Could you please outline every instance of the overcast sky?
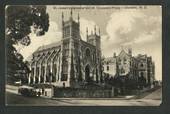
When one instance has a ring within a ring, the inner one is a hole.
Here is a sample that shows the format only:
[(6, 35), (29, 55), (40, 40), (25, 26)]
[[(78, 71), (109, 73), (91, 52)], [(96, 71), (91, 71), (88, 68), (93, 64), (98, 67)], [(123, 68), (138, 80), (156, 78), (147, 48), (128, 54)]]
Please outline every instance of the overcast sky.
[[(86, 27), (90, 28), (89, 29), (89, 35), (93, 29), (94, 31), (94, 26), (97, 25), (97, 32), (99, 27), (101, 32), (101, 42), (102, 54), (106, 57), (112, 56), (115, 51), (118, 55), (122, 48), (126, 49), (130, 47), (134, 56), (138, 54), (147, 54), (148, 56), (152, 56), (154, 62), (156, 67), (156, 79), (162, 80), (162, 10), (161, 6), (153, 6), (155, 5), (149, 6), (110, 6), (106, 6), (74, 6), (73, 13), (73, 18), (77, 21), (77, 14), (80, 13), (80, 27), (82, 39), (86, 41)], [(47, 6), (47, 11), (49, 14), (49, 18), (50, 22), (49, 31), (45, 35), (37, 38), (34, 34), (30, 34), (31, 39), (31, 43), (28, 47), (24, 47), (18, 46), (17, 47), (23, 55), (25, 59), (31, 55), (39, 46), (46, 45), (51, 43), (56, 42), (61, 40), (61, 12), (65, 13), (64, 14), (64, 20), (68, 20), (70, 13), (70, 6), (54, 6), (50, 5), (52, 6)]]

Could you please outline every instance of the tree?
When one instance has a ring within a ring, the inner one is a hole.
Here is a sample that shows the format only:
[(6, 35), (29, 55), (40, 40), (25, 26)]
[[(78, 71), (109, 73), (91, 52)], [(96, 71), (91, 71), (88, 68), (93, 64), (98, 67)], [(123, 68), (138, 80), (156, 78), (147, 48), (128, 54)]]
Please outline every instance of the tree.
[(46, 6), (37, 6), (29, 5), (25, 6), (8, 6), (6, 7), (5, 18), (6, 23), (5, 24), (6, 45), (7, 66), (7, 80), (10, 81), (15, 81), (14, 74), (16, 74), (18, 70), (24, 70), (28, 68), (22, 67), (26, 64), (23, 60), (23, 56), (18, 52), (14, 46), (14, 45), (21, 44), (25, 46), (28, 46), (31, 42), (29, 35), (32, 31), (38, 36), (44, 35), (48, 30), (49, 24), (49, 16), (47, 12), (46, 14)]

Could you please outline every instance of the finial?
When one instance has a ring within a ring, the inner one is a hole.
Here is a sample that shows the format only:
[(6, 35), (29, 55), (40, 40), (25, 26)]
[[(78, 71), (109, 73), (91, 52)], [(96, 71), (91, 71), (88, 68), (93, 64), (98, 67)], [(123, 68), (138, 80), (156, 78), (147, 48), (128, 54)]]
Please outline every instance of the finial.
[(88, 37), (88, 26), (86, 29), (86, 34)]
[(64, 21), (64, 15), (62, 11), (62, 21)]
[(79, 24), (80, 17), (79, 16), (79, 12), (78, 14), (78, 22)]
[(94, 27), (94, 34), (96, 34), (96, 24)]
[(88, 26), (86, 29), (86, 35), (88, 41)]
[(64, 24), (64, 15), (62, 11), (62, 28)]
[(72, 19), (72, 10), (71, 8), (70, 15), (70, 19)]

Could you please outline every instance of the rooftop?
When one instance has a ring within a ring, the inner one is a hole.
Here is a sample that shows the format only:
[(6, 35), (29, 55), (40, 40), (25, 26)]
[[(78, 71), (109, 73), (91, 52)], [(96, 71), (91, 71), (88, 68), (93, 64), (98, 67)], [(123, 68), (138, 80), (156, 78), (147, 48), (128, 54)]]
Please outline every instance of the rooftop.
[(46, 45), (40, 46), (35, 52), (35, 53), (40, 51), (45, 50), (52, 48), (57, 47), (61, 45), (61, 41), (53, 43)]

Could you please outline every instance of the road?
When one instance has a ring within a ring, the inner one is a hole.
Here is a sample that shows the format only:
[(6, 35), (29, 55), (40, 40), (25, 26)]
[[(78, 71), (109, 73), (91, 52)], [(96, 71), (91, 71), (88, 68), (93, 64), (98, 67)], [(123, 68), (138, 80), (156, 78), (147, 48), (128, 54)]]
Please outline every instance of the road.
[(158, 100), (162, 98), (162, 89), (161, 88), (157, 90), (148, 95), (143, 98), (145, 99), (153, 99)]
[(6, 98), (7, 96), (6, 103), (9, 106), (23, 105), (26, 106), (159, 106), (161, 103), (161, 93), (162, 89), (159, 89), (155, 91), (141, 99), (133, 99), (129, 100), (121, 99), (122, 100), (118, 99), (83, 99), (54, 99), (40, 98), (26, 97), (10, 92), (11, 91), (6, 92)]

